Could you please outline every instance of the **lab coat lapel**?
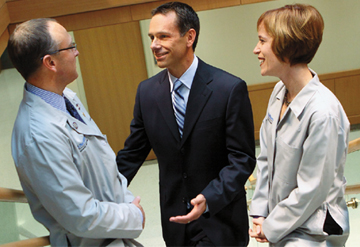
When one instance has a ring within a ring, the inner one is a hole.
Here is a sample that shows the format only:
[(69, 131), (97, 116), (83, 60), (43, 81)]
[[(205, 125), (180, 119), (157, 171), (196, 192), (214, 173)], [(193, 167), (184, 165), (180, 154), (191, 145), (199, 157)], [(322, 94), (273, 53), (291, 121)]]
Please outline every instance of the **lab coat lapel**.
[(64, 95), (66, 96), (76, 109), (83, 120), (84, 120), (85, 124), (79, 120), (66, 113), (62, 113), (67, 117), (67, 122), (72, 129), (79, 133), (87, 135), (93, 135), (97, 136), (104, 137), (100, 130), (96, 124), (91, 118), (80, 101), (76, 96), (77, 95), (73, 92), (66, 89), (64, 91)]

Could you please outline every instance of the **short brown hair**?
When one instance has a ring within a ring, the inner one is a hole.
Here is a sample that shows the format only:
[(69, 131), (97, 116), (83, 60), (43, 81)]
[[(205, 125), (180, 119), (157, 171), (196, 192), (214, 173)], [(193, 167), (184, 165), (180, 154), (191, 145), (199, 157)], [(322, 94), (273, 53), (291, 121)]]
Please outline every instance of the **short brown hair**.
[(324, 22), (320, 13), (312, 6), (304, 4), (296, 4), (292, 5), (288, 5), (277, 9), (270, 10), (262, 14), (258, 20), (257, 25), (257, 29), (262, 23), (267, 33), (273, 38), (272, 49), (274, 53), (280, 60), (285, 62), (286, 57), (292, 65), (303, 63), (307, 64), (310, 63), (318, 49), (321, 42), (324, 28)]

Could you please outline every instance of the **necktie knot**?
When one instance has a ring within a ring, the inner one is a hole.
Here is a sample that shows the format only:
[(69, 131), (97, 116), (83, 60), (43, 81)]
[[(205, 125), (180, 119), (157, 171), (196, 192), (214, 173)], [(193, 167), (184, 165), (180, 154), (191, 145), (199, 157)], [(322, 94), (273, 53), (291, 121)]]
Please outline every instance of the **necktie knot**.
[(174, 91), (178, 91), (183, 84), (178, 78), (174, 83), (173, 90)]

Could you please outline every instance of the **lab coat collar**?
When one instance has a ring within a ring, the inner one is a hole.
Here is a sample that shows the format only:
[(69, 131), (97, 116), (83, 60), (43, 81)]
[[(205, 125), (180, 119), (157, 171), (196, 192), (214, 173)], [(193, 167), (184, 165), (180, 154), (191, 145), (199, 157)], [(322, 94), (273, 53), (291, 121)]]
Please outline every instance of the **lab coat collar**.
[(296, 96), (293, 100), (289, 107), (293, 112), (298, 119), (299, 117), (305, 108), (308, 103), (314, 95), (316, 93), (317, 89), (320, 84), (320, 81), (317, 74), (312, 70), (310, 68), (311, 73), (313, 74), (313, 78), (310, 81)]
[[(316, 92), (317, 87), (320, 85), (320, 81), (317, 74), (313, 70), (309, 69), (313, 75), (313, 77), (310, 81), (296, 96), (288, 107), (295, 115), (298, 119), (301, 114), (310, 100)], [(285, 101), (284, 100), (286, 89), (285, 85), (283, 83), (283, 86), (279, 88), (279, 90), (276, 95), (276, 98), (281, 102)]]

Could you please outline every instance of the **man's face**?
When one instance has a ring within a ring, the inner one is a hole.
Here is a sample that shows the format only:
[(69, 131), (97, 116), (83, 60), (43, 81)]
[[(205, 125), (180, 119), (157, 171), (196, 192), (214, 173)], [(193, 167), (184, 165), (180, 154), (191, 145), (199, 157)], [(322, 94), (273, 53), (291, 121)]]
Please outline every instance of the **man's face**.
[(151, 40), (151, 49), (159, 67), (162, 68), (167, 68), (170, 72), (179, 70), (185, 63), (188, 52), (192, 44), (189, 47), (188, 36), (188, 32), (182, 37), (176, 23), (177, 16), (175, 12), (171, 11), (165, 15), (161, 14), (157, 14), (152, 17), (149, 28), (149, 36)]
[[(76, 58), (80, 53), (75, 49), (70, 49), (61, 51), (51, 56), (56, 62), (57, 74), (59, 79), (63, 83), (68, 84), (75, 80), (78, 76), (76, 69)], [(62, 49), (67, 48), (73, 46), (73, 40), (64, 27), (59, 24), (55, 22), (50, 22), (50, 33), (55, 41), (59, 44), (58, 49)]]

